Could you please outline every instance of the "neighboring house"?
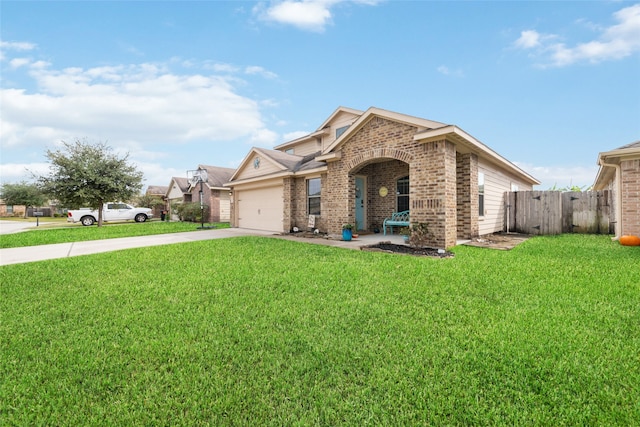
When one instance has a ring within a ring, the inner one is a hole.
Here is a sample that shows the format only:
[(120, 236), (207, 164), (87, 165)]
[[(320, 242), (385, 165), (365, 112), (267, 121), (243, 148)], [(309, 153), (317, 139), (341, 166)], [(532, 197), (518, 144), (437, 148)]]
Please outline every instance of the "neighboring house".
[(26, 206), (22, 205), (8, 205), (0, 198), (0, 217), (17, 216), (24, 216), (26, 208)]
[(600, 190), (607, 189), (613, 191), (615, 227), (616, 239), (623, 235), (633, 235), (640, 236), (640, 140), (624, 146), (611, 151), (598, 153), (598, 163), (600, 167), (593, 186), (594, 190)]
[(186, 177), (172, 177), (165, 195), (166, 201), (169, 206), (170, 218), (172, 220), (180, 220), (177, 214), (172, 207), (179, 203), (191, 202), (190, 183)]
[(163, 210), (167, 210), (168, 208), (167, 203), (166, 194), (169, 188), (168, 186), (148, 185), (147, 189), (145, 194), (151, 196), (156, 197), (162, 201), (164, 205), (156, 206), (152, 206), (154, 218), (161, 218), (161, 214)]
[(232, 189), (231, 226), (283, 232), (288, 232), (295, 226), (306, 230), (313, 215), (314, 228), (338, 236), (344, 223), (357, 224), (357, 230), (381, 229), (384, 220), (394, 212), (410, 210), (411, 223), (427, 223), (431, 235), (432, 245), (438, 247), (452, 247), (459, 240), (504, 230), (504, 193), (513, 190), (529, 190), (540, 182), (456, 126), (410, 116), (372, 107), (365, 111), (340, 107), (313, 133), (278, 146), (273, 150), (254, 148), (247, 155), (227, 185)]
[[(203, 169), (207, 171), (207, 181), (202, 184), (203, 194), (203, 204), (209, 207), (208, 217), (205, 218), (210, 222), (230, 222), (230, 188), (223, 186), (231, 178), (236, 169), (205, 165), (198, 165), (198, 169)], [(177, 203), (189, 202), (200, 203), (200, 184), (196, 183), (192, 183), (186, 178), (173, 177), (167, 191), (166, 196), (170, 203)], [(171, 219), (177, 219), (172, 211)]]

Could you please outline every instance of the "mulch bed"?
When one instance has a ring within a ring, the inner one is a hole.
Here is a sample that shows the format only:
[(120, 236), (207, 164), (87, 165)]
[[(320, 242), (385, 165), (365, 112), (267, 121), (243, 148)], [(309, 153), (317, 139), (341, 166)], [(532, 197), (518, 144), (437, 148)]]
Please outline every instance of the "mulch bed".
[(361, 247), (361, 250), (382, 252), (389, 253), (410, 255), (417, 256), (423, 256), (441, 258), (449, 258), (454, 256), (454, 254), (448, 251), (431, 248), (421, 248), (404, 245), (393, 244), (389, 242), (381, 242), (374, 245), (370, 245)]

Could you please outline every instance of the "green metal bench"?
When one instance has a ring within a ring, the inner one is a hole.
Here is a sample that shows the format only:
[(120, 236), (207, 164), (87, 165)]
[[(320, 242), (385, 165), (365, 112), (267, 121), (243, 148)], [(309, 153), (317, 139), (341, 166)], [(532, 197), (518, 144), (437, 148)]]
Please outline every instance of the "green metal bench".
[(383, 225), (384, 235), (388, 234), (387, 233), (387, 226), (389, 226), (391, 230), (391, 234), (393, 234), (393, 228), (391, 228), (395, 226), (404, 227), (409, 227), (410, 223), (409, 220), (410, 214), (410, 210), (405, 211), (392, 213), (391, 218), (387, 218), (383, 221)]

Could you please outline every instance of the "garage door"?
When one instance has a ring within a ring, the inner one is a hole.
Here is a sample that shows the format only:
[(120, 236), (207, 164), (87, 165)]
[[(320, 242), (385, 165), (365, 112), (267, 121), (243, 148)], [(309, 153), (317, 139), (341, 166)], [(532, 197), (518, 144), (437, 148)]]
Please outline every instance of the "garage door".
[(237, 192), (238, 220), (238, 224), (240, 228), (244, 228), (279, 232), (283, 232), (283, 187), (281, 186), (267, 187), (258, 189), (244, 190)]

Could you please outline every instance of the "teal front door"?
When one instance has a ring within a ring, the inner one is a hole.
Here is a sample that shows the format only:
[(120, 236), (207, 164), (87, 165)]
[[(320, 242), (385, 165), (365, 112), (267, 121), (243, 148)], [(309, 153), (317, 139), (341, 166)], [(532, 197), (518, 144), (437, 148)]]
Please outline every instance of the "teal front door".
[(355, 179), (355, 184), (356, 188), (355, 195), (355, 208), (356, 230), (365, 230), (366, 228), (365, 220), (366, 216), (366, 178), (358, 175)]

